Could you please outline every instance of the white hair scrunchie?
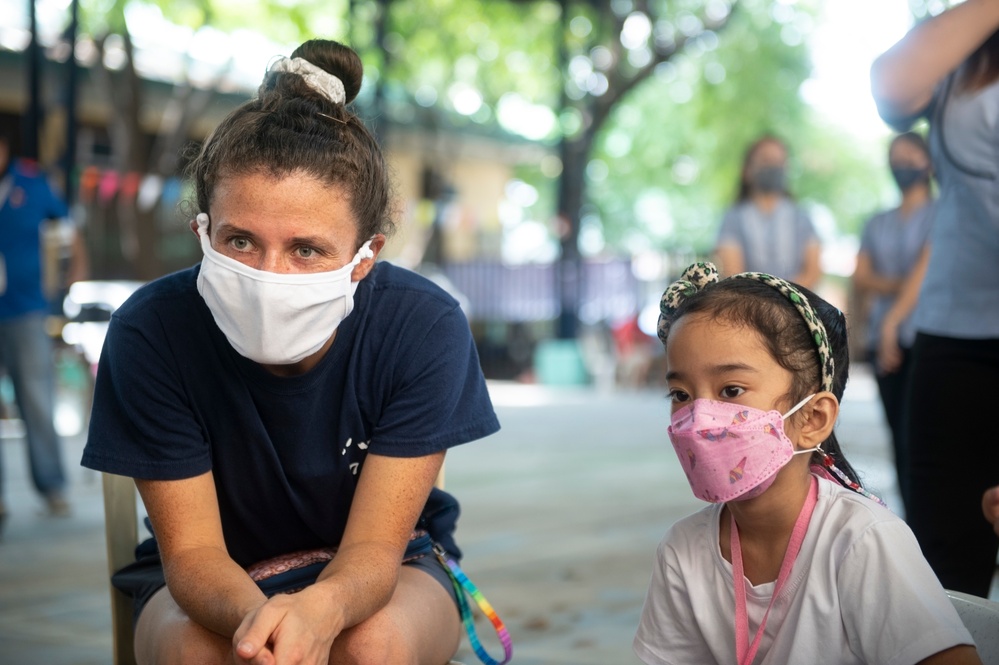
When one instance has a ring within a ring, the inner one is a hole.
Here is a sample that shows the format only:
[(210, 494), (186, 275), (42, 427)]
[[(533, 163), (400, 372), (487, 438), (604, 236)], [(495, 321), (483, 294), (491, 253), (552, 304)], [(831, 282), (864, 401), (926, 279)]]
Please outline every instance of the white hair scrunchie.
[(339, 78), (304, 59), (299, 57), (291, 58), (282, 56), (269, 66), (268, 71), (298, 74), (303, 78), (310, 87), (335, 103), (344, 104), (346, 97), (344, 85)]

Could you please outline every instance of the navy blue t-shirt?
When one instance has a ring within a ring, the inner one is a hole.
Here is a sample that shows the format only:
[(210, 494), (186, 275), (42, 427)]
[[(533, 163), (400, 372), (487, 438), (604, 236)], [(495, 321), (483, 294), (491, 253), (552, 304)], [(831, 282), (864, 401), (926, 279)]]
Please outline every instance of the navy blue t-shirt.
[(85, 467), (141, 479), (178, 480), (213, 471), (227, 549), (242, 567), (284, 553), (339, 544), (366, 453), (403, 457), (425, 456), (493, 433), (499, 429), (466, 318), (454, 298), (421, 276), (381, 261), (357, 287), (354, 311), (340, 324), (334, 344), (315, 368), (300, 376), (278, 377), (233, 350), (195, 287), (199, 265), (146, 284), (114, 313), (99, 363), (91, 422), (82, 462)]

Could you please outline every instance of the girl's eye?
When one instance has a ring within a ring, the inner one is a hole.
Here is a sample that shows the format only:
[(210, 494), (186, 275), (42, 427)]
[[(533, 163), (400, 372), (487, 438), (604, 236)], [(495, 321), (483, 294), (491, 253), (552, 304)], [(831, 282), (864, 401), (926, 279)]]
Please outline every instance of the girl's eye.
[(726, 386), (721, 392), (722, 396), (728, 399), (734, 399), (738, 397), (744, 393), (746, 389), (736, 386)]
[(680, 403), (685, 402), (689, 400), (689, 395), (685, 392), (681, 390), (676, 389), (674, 390), (670, 390), (668, 394), (669, 399), (674, 403)]

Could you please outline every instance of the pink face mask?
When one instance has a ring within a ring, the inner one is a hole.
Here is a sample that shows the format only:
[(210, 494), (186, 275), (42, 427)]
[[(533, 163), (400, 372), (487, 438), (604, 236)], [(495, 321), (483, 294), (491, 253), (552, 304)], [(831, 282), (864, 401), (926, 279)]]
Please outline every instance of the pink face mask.
[(674, 413), (668, 434), (695, 496), (708, 502), (719, 503), (737, 499), (744, 500), (759, 496), (772, 485), (778, 471), (788, 463), (795, 454), (812, 454), (813, 449), (795, 451), (783, 428), (783, 421), (815, 396), (811, 394), (782, 416), (777, 410), (765, 411), (732, 403), (699, 398)]

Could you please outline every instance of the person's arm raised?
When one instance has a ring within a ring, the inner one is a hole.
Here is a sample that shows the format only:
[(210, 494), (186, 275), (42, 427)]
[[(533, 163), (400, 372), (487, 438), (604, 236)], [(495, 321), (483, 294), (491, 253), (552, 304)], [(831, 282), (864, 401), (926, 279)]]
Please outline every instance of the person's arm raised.
[(169, 591), (177, 603), (195, 622), (223, 636), (231, 637), (247, 614), (266, 600), (264, 595), (246, 573), (228, 554), (224, 540), (213, 475), (209, 472), (189, 479), (164, 481), (136, 480), (136, 484), (153, 526)]
[(917, 25), (899, 41), (874, 61), (871, 68), (871, 81), (872, 93), (881, 115), (886, 120), (912, 117), (927, 107), (938, 83), (956, 68), (999, 28), (999, 0), (967, 0), (961, 4)]

